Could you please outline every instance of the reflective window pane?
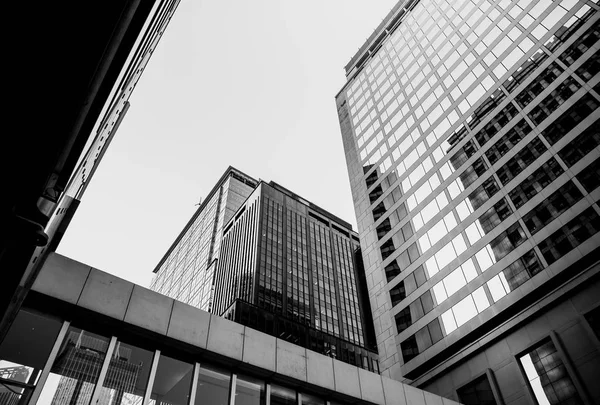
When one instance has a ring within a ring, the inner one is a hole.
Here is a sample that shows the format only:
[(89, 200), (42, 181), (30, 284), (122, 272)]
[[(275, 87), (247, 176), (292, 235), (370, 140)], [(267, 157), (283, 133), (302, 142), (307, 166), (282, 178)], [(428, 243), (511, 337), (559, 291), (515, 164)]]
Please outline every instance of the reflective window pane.
[(592, 330), (598, 339), (600, 340), (600, 306), (597, 307), (586, 314), (585, 317)]
[(291, 389), (272, 384), (271, 389), (270, 401), (271, 405), (296, 405), (296, 391)]
[(301, 394), (301, 405), (325, 405), (325, 400), (319, 397), (307, 394)]
[(134, 403), (141, 403), (145, 392), (152, 363), (154, 353), (125, 343), (118, 342), (114, 350), (98, 401), (98, 405), (126, 405)]
[(476, 315), (477, 315), (477, 310), (474, 303), (473, 299), (471, 295), (470, 295), (458, 303), (453, 307), (453, 311), (458, 327), (459, 327), (465, 323)]
[(457, 390), (460, 402), (466, 405), (496, 405), (496, 403), (489, 380), (485, 374), (467, 384)]
[(38, 405), (49, 404), (64, 404), (87, 405), (90, 401), (102, 367), (109, 344), (110, 338), (91, 333), (71, 326), (66, 335), (38, 401)]
[[(261, 380), (246, 376), (238, 375), (236, 380), (235, 397), (235, 405), (264, 405), (266, 401), (265, 388), (265, 382)], [(217, 404), (221, 402), (207, 401), (206, 404)], [(226, 405), (224, 401), (222, 405)]]
[(193, 365), (171, 358), (167, 356), (161, 355), (159, 361), (155, 379), (152, 389), (150, 405), (185, 405), (189, 402), (189, 398), (193, 373)]

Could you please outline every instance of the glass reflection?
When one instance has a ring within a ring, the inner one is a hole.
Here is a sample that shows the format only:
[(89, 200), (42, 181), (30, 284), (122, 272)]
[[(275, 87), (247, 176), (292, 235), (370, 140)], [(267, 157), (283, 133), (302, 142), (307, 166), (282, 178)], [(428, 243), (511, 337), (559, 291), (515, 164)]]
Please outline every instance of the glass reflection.
[[(265, 381), (242, 375), (237, 375), (235, 393), (235, 405), (263, 405), (266, 403), (265, 386)], [(217, 404), (222, 403), (225, 405), (225, 401), (214, 402), (209, 400), (204, 403), (209, 404)]]
[(271, 405), (296, 405), (296, 393), (295, 391), (278, 385), (272, 384), (271, 389), (270, 401)]
[(577, 405), (583, 403), (552, 341), (548, 340), (542, 344), (542, 345), (520, 357), (519, 360), (527, 377), (528, 382), (539, 405), (552, 405), (566, 403)]
[(49, 376), (41, 393), (38, 404), (67, 405), (87, 405), (91, 399), (92, 394), (100, 373), (109, 344), (109, 338), (80, 329), (74, 327), (70, 327), (53, 365)]
[(172, 358), (167, 356), (161, 355), (159, 361), (153, 386), (149, 404), (152, 405), (187, 405), (190, 396), (191, 384), (193, 373), (193, 365)]
[(153, 353), (149, 351), (130, 345), (118, 342), (113, 352), (102, 388), (100, 391), (98, 402), (99, 405), (121, 405), (140, 404), (142, 403), (152, 363)]
[(303, 394), (300, 394), (301, 401), (301, 405), (325, 405), (325, 401), (321, 398), (312, 395), (301, 393)]

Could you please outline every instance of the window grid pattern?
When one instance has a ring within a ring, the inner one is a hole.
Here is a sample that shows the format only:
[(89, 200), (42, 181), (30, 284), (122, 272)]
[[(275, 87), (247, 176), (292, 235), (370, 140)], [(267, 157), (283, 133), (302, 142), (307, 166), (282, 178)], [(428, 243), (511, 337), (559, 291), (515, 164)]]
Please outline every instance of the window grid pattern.
[(362, 269), (362, 261), (357, 259), (360, 247), (356, 236), (346, 224), (334, 222), (328, 215), (312, 211), (309, 206), (269, 185), (261, 184), (238, 211), (233, 219), (226, 225), (216, 279), (215, 310), (218, 315), (238, 319), (246, 326), (260, 326), (259, 330), (280, 331), (281, 335), (273, 335), (306, 346), (308, 340), (314, 343), (329, 346), (317, 348), (319, 352), (350, 361), (356, 360), (356, 364), (370, 370), (377, 370), (372, 361), (374, 344), (369, 341), (363, 320), (363, 304), (359, 300), (361, 281), (358, 277)]
[(357, 284), (353, 260), (354, 252), (359, 248), (358, 244), (333, 229), (332, 233), (335, 262), (336, 264), (341, 315), (341, 325), (343, 332), (343, 337), (350, 341), (361, 345), (365, 345), (361, 313), (358, 300)]
[(256, 184), (252, 181), (235, 173), (231, 173), (198, 214), (189, 227), (168, 253), (162, 264), (158, 269), (150, 285), (150, 289), (191, 305), (210, 312), (213, 304), (215, 270), (214, 261), (219, 255), (223, 226), (251, 193)]
[(222, 251), (215, 277), (215, 284), (214, 313), (221, 316), (235, 299), (239, 298), (248, 302), (252, 301), (255, 289), (255, 253), (258, 236), (257, 225), (260, 200), (256, 200), (244, 210), (243, 214), (239, 217), (227, 231), (221, 246)]
[(336, 297), (336, 288), (335, 284), (333, 263), (331, 253), (332, 251), (331, 240), (329, 236), (329, 228), (319, 222), (310, 219), (309, 224), (311, 239), (311, 257), (312, 273), (314, 289), (315, 323), (317, 328), (327, 332), (336, 336), (340, 336), (340, 331), (338, 311), (338, 301)]
[(283, 314), (284, 285), (283, 262), (283, 206), (265, 195), (264, 202), (261, 236), (261, 247), (259, 267), (258, 271), (259, 277), (258, 306), (276, 314)]
[[(517, 218), (538, 218), (534, 212), (516, 212), (556, 179), (567, 177), (562, 157), (553, 154), (564, 146), (563, 137), (581, 133), (583, 122), (598, 118), (600, 102), (597, 95), (588, 91), (597, 81), (600, 32), (598, 28), (598, 6), (592, 2), (544, 1), (525, 3), (513, 1), (449, 1), (420, 1), (351, 81), (342, 95), (348, 103), (358, 159), (363, 168), (376, 239), (367, 236), (367, 245), (376, 240), (381, 256), (378, 266), (384, 268), (398, 331), (409, 329), (412, 319), (420, 319), (427, 311), (431, 295), (434, 306), (488, 270), (507, 280), (502, 286), (505, 295), (542, 270), (544, 266), (533, 249), (504, 269), (493, 265), (530, 238), (531, 226)], [(431, 322), (414, 334), (403, 334), (401, 347), (405, 363), (435, 342), (436, 326)], [(573, 183), (571, 204), (595, 189), (591, 179), (600, 172), (592, 165), (579, 173), (581, 186)], [(488, 286), (483, 284), (477, 296), (464, 297), (462, 305), (479, 312), (495, 302)], [(594, 129), (590, 129), (573, 155), (571, 166), (597, 146)], [(453, 316), (446, 324), (440, 316), (441, 329), (445, 335), (463, 324)], [(415, 297), (410, 295), (433, 277), (435, 286)], [(540, 223), (543, 228), (565, 211), (560, 207)], [(362, 217), (366, 205), (357, 206), (357, 217)], [(453, 278), (461, 282), (444, 283), (445, 278)], [(534, 172), (524, 178), (523, 171)], [(499, 231), (494, 228), (506, 221)], [(462, 258), (467, 249), (472, 254)]]
[(310, 302), (310, 285), (308, 255), (308, 241), (306, 221), (305, 217), (288, 208), (286, 211), (287, 229), (286, 235), (287, 241), (287, 316), (303, 324), (311, 325)]

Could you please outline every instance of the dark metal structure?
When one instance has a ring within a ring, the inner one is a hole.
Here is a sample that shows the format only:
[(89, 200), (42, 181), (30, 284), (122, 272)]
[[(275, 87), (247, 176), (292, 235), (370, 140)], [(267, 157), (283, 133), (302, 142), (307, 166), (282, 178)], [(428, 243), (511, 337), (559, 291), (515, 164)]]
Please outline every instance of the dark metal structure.
[(2, 138), (0, 165), (5, 176), (0, 204), (0, 269), (2, 280), (0, 284), (0, 336), (1, 340), (29, 289), (46, 254), (56, 248), (95, 169), (129, 107), (128, 99), (178, 4), (178, 0), (115, 0), (100, 2), (43, 2), (33, 5), (18, 2), (10, 5), (17, 9), (8, 11), (12, 25), (9, 46), (10, 61), (8, 78), (19, 87), (9, 93), (9, 115), (17, 130)]

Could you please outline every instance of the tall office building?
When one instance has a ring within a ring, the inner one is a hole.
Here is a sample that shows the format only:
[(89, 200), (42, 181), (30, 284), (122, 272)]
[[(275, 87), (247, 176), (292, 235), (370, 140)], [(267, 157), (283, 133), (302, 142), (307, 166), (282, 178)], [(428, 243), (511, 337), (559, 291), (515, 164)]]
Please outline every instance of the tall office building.
[(225, 227), (217, 271), (214, 313), (264, 332), (368, 370), (378, 372), (377, 356), (374, 350), (374, 335), (357, 235), (351, 225), (275, 183), (261, 182)]
[(200, 205), (198, 209), (161, 260), (154, 270), (155, 275), (150, 287), (153, 290), (206, 311), (211, 311), (214, 288), (215, 265), (218, 259), (224, 224), (228, 222), (233, 214), (242, 204), (258, 184), (255, 180), (235, 168), (229, 167)]
[(346, 67), (347, 83), (336, 97), (341, 129), (358, 224), (382, 372), (387, 375), (468, 404), (600, 403), (600, 386), (595, 382), (600, 369), (599, 295), (600, 195), (600, 115), (599, 6), (596, 1), (400, 0)]

